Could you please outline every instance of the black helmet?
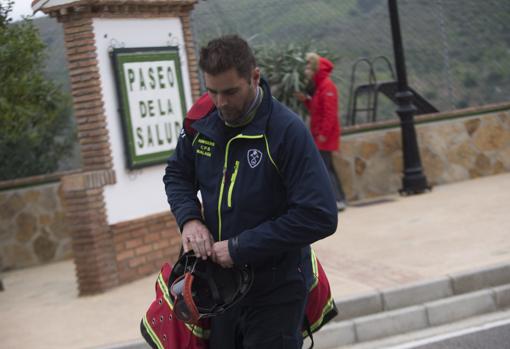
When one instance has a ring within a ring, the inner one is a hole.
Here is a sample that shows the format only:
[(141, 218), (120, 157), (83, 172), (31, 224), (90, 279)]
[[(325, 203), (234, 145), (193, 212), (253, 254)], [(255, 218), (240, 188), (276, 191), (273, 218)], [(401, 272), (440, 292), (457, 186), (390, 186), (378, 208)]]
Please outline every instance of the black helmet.
[(224, 268), (208, 259), (204, 260), (197, 258), (191, 251), (182, 255), (175, 264), (169, 279), (170, 296), (174, 304), (173, 310), (178, 319), (188, 323), (197, 324), (199, 319), (211, 317), (222, 313), (242, 299), (250, 289), (253, 279), (253, 272), (249, 266)]

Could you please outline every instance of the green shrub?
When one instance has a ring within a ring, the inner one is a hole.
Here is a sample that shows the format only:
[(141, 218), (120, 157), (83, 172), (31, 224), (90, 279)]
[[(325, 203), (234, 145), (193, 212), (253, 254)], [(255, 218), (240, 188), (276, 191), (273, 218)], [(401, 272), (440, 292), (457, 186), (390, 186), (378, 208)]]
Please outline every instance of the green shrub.
[(46, 80), (43, 73), (44, 63), (44, 51), (45, 47), (30, 19), (26, 17), (19, 22), (13, 24), (10, 17), (13, 1), (0, 2), (0, 162), (0, 180), (4, 180), (52, 172), (58, 168), (59, 161), (71, 152), (73, 137), (69, 131), (70, 123), (68, 116), (70, 109), (69, 98), (61, 93), (61, 89), (51, 81)]

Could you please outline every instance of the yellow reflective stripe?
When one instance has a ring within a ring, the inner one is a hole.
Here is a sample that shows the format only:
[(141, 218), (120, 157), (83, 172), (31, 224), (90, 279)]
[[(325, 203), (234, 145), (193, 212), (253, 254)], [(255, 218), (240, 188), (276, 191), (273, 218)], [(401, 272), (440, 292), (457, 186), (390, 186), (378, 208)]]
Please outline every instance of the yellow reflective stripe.
[(158, 277), (157, 281), (161, 290), (162, 290), (163, 296), (163, 297), (170, 308), (172, 311), (173, 309), (173, 303), (171, 299), (169, 294), (169, 290), (166, 284), (162, 274), (160, 273)]
[[(312, 324), (310, 324), (310, 330), (314, 333), (317, 329), (322, 323), (325, 315), (331, 311), (334, 307), (334, 301), (332, 297), (330, 297), (324, 307), (321, 314), (320, 318), (317, 320)], [(306, 330), (302, 332), (303, 339), (304, 338), (308, 336), (308, 334)]]
[(185, 323), (186, 326), (192, 333), (194, 335), (197, 337), (204, 339), (208, 339), (210, 334), (210, 330), (206, 330), (201, 327), (197, 325), (193, 325)]
[(313, 283), (310, 288), (309, 291), (310, 292), (318, 285), (319, 277), (318, 273), (317, 258), (315, 253), (313, 249), (311, 247), (311, 259), (313, 275)]
[(200, 134), (198, 131), (194, 138), (192, 142), (192, 145), (194, 145), (196, 140), (197, 140)]
[(220, 186), (220, 190), (218, 202), (218, 210), (217, 208), (218, 214), (218, 240), (221, 241), (222, 226), (221, 215), (221, 205), (223, 193), (224, 188), (225, 180), (226, 169), (223, 170), (222, 180)]
[(269, 147), (268, 141), (266, 136), (264, 134), (264, 139), (266, 147), (266, 150), (269, 158), (271, 162), (276, 169), (279, 174), (280, 174), (280, 171), (273, 159), (271, 155), (271, 153)]
[(230, 145), (233, 140), (238, 139), (253, 139), (264, 138), (264, 134), (251, 136), (240, 134), (228, 140), (226, 147), (222, 180), (220, 186), (220, 190), (218, 202), (218, 240), (220, 241), (222, 240), (221, 236), (222, 232), (221, 209), (221, 205), (223, 197), (223, 193), (225, 184), (225, 176), (227, 168), (228, 160), (228, 154)]
[(157, 336), (154, 332), (147, 319), (145, 314), (144, 313), (143, 320), (144, 326), (151, 338), (158, 348), (159, 349), (164, 349), (164, 347)]
[(324, 307), (320, 318), (313, 324), (311, 324), (311, 330), (314, 331), (320, 326), (323, 321), (325, 315), (334, 309), (334, 301), (332, 297), (330, 297), (327, 303)]
[(234, 171), (231, 178), (230, 185), (228, 193), (228, 207), (232, 207), (232, 194), (236, 179), (238, 172), (240, 162), (237, 160), (236, 160), (234, 168)]

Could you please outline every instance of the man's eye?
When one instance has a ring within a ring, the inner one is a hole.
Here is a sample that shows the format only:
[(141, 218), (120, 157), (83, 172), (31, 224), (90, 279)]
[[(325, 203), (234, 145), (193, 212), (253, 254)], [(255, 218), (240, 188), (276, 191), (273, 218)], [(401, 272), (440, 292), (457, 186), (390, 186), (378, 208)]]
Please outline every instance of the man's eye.
[(237, 91), (238, 90), (228, 90), (230, 91), (226, 91), (225, 94), (230, 96), (235, 94)]

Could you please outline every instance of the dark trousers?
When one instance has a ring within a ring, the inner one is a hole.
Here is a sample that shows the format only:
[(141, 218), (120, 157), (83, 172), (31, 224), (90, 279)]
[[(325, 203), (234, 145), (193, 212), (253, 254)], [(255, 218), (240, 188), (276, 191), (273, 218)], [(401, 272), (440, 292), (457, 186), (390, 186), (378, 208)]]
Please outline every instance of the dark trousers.
[(345, 195), (341, 183), (340, 179), (335, 170), (333, 165), (332, 158), (332, 152), (328, 151), (320, 151), (321, 156), (324, 162), (329, 175), (329, 177), (335, 196), (337, 202), (345, 201)]
[(209, 349), (301, 349), (303, 341), (301, 331), (304, 315), (306, 295), (301, 299), (281, 304), (259, 306), (237, 305), (230, 309), (225, 313), (211, 319), (211, 333), (209, 341)]

